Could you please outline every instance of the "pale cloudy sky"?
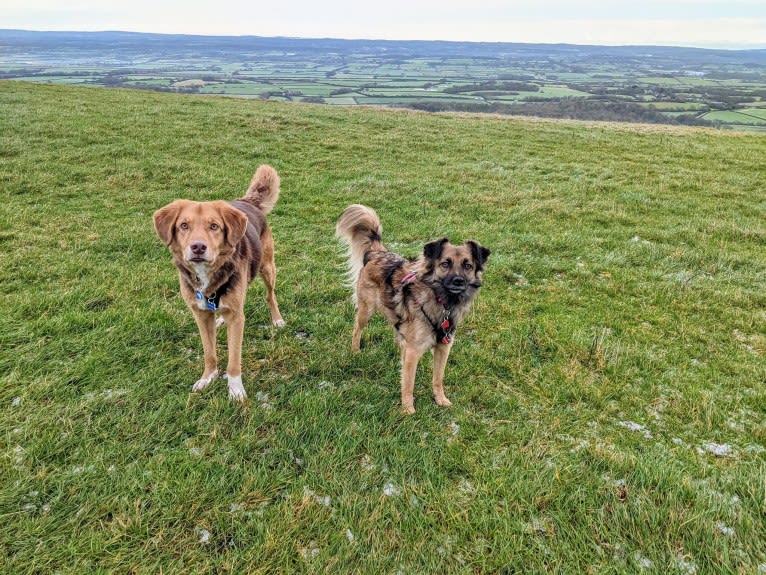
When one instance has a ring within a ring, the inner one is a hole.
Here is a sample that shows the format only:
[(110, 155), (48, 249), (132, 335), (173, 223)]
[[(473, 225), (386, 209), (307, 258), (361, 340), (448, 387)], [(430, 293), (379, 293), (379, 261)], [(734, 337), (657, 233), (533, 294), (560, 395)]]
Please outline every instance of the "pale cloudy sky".
[(375, 0), (272, 0), (268, 2), (252, 0), (0, 0), (0, 29), (99, 31), (107, 30), (214, 35), (240, 35), (382, 39), (488, 41), (544, 43), (672, 45), (724, 48), (766, 48), (766, 0), (525, 0), (511, 1), (489, 0)]

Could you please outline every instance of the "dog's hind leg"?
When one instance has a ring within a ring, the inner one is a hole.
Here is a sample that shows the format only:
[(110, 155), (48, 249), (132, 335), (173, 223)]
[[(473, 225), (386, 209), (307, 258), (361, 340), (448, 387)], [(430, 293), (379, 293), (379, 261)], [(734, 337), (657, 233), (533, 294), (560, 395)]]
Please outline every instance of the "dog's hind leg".
[(216, 378), (217, 374), (216, 337), (216, 323), (215, 316), (212, 312), (197, 310), (192, 308), (194, 318), (197, 324), (202, 342), (204, 355), (204, 371), (202, 377), (193, 385), (192, 391), (196, 392), (204, 389)]
[(441, 406), (451, 406), (451, 403), (444, 393), (443, 380), (447, 361), (452, 345), (451, 343), (446, 345), (440, 343), (434, 348), (433, 361), (433, 376), (432, 385), (434, 398), (436, 403)]
[(266, 289), (266, 299), (270, 312), (272, 324), (277, 327), (283, 327), (286, 325), (280, 313), (275, 295), (276, 275), (276, 269), (274, 257), (273, 240), (269, 230), (267, 233), (269, 234), (268, 239), (262, 238), (263, 251), (261, 261), (260, 274), (264, 282)]
[(375, 310), (367, 302), (360, 298), (357, 304), (357, 310), (354, 329), (352, 337), (352, 351), (359, 351), (362, 331), (368, 322)]

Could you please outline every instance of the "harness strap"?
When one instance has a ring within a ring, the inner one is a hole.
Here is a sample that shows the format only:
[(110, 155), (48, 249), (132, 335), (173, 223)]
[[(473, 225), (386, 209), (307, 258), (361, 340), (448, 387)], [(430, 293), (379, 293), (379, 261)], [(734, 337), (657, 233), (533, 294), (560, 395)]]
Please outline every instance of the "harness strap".
[(425, 311), (423, 306), (420, 307), (421, 311), (433, 328), (437, 343), (439, 343), (447, 345), (451, 343), (456, 328), (455, 324), (450, 318), (452, 310), (445, 307), (443, 316), (439, 323), (434, 323)]

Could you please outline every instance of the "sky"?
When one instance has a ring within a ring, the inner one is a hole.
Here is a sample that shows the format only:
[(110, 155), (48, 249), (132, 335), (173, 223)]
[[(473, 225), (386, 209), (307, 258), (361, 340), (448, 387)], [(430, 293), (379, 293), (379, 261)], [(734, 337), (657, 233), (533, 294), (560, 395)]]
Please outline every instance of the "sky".
[(321, 38), (557, 43), (612, 45), (662, 45), (736, 49), (743, 48), (766, 48), (766, 0), (571, 0), (525, 0), (511, 1), (489, 0), (375, 0), (272, 0), (268, 2), (252, 0), (0, 0), (0, 28), (35, 30), (101, 31), (110, 30), (180, 34), (277, 36)]

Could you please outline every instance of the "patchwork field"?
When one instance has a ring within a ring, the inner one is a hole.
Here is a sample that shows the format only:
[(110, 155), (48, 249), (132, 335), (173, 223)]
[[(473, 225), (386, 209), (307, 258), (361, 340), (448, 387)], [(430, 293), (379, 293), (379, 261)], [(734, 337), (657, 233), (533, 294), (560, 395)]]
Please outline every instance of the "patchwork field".
[(766, 119), (756, 115), (741, 115), (742, 110), (760, 105), (766, 97), (766, 50), (708, 50), (672, 47), (547, 45), (503, 43), (388, 41), (282, 38), (181, 36), (114, 32), (91, 33), (0, 30), (0, 78), (199, 94), (215, 94), (243, 98), (353, 106), (358, 105), (413, 108), (428, 111), (449, 111), (606, 121), (691, 125), (766, 132)]
[[(693, 128), (478, 117), (60, 86), (0, 81), (0, 153), (3, 328), (0, 333), (0, 546), (5, 573), (757, 573), (766, 571), (766, 230), (762, 136)], [(239, 196), (259, 163), (271, 163), (282, 175), (282, 197), (269, 218), (277, 241), (278, 297), (288, 327), (275, 331), (269, 323), (261, 284), (250, 287), (242, 377), (251, 401), (241, 405), (228, 401), (223, 380), (198, 395), (189, 391), (202, 370), (200, 337), (180, 297), (169, 254), (152, 230), (152, 212), (174, 198), (227, 199)], [(372, 206), (382, 217), (386, 245), (411, 257), (433, 238), (476, 239), (492, 249), (483, 289), (460, 331), (447, 369), (446, 390), (454, 405), (444, 410), (430, 401), (430, 358), (422, 362), (416, 385), (416, 415), (405, 418), (398, 409), (398, 358), (389, 327), (378, 317), (367, 329), (360, 354), (349, 353), (353, 314), (333, 226), (344, 206), (357, 201)]]

